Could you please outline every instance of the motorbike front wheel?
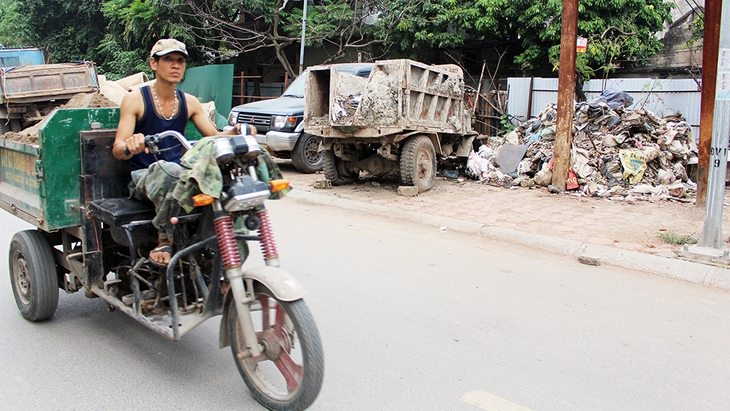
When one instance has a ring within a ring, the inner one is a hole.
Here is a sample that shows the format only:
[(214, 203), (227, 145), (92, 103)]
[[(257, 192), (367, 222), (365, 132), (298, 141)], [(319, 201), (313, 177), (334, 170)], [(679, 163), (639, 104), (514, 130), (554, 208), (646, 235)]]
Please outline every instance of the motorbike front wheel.
[(324, 364), (322, 347), (320, 337), (311, 313), (303, 299), (291, 302), (278, 301), (272, 292), (258, 282), (255, 286), (256, 301), (251, 306), (251, 314), (259, 344), (264, 348), (262, 354), (256, 357), (251, 356), (244, 342), (243, 335), (234, 302), (230, 308), (227, 322), (233, 356), (241, 376), (256, 400), (271, 410), (304, 410), (316, 399), (322, 385)]

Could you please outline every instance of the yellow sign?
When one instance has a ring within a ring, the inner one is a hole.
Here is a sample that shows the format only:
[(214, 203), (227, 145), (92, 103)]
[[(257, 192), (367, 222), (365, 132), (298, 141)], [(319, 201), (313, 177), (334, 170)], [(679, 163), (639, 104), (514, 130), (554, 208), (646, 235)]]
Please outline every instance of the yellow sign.
[(9, 183), (15, 186), (27, 189), (38, 189), (38, 182), (33, 172), (33, 162), (30, 156), (26, 154), (9, 150), (2, 150), (0, 153), (0, 160), (1, 168), (0, 181)]

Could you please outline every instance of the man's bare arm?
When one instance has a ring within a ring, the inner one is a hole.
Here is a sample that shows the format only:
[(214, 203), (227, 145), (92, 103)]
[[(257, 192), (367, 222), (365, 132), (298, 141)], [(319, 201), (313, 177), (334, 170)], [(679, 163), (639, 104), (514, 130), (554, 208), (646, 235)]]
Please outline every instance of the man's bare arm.
[[(114, 157), (121, 160), (127, 160), (137, 153), (148, 151), (144, 144), (144, 136), (141, 134), (134, 134), (134, 129), (138, 118), (140, 117), (143, 110), (143, 103), (140, 91), (136, 91), (125, 96), (120, 107), (120, 118), (112, 150)], [(125, 154), (125, 147), (129, 151)]]

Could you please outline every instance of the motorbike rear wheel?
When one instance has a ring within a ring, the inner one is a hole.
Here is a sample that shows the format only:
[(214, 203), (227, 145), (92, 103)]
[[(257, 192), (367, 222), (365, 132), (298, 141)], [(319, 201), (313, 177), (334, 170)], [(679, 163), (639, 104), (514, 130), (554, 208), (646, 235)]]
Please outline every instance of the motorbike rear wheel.
[(12, 239), (9, 252), (9, 269), (12, 288), (16, 303), (23, 317), (30, 321), (40, 321), (51, 317), (57, 310), (59, 290), (55, 263), (51, 247), (40, 230), (27, 230), (16, 233)]
[(256, 400), (270, 410), (302, 410), (308, 407), (316, 398), (321, 388), (323, 377), (324, 361), (320, 337), (312, 316), (305, 302), (301, 299), (293, 302), (278, 301), (272, 292), (258, 282), (255, 286), (256, 301), (252, 305), (251, 314), (259, 344), (264, 347), (262, 354), (256, 357), (251, 357), (243, 339), (243, 335), (234, 302), (230, 308), (227, 320), (232, 354), (242, 378)]

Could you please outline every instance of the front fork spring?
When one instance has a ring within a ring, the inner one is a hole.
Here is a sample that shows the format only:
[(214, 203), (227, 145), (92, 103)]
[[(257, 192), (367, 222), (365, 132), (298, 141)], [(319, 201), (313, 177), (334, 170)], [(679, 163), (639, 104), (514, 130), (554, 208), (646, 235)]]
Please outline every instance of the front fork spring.
[(278, 253), (269, 216), (267, 209), (256, 213), (260, 220), (259, 235), (260, 246), (265, 260), (270, 261), (268, 260), (275, 261), (278, 257)]
[(241, 256), (240, 256), (233, 228), (233, 221), (231, 216), (225, 216), (214, 219), (214, 225), (218, 240), (222, 260), (224, 269), (240, 266), (242, 265)]

